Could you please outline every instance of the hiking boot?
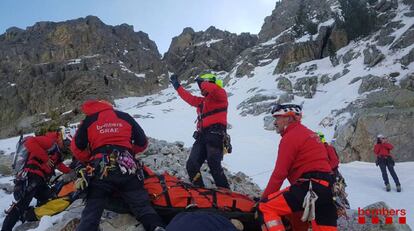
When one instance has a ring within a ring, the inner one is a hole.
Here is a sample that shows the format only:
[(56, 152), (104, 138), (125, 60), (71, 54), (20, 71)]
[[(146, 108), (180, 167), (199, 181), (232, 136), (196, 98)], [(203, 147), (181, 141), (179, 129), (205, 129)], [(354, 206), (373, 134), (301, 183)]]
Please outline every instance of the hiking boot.
[(397, 192), (401, 192), (401, 185), (397, 185), (396, 188), (397, 188)]
[(162, 227), (158, 226), (152, 231), (167, 231)]
[(388, 193), (391, 189), (391, 188), (390, 184), (386, 184), (386, 190)]

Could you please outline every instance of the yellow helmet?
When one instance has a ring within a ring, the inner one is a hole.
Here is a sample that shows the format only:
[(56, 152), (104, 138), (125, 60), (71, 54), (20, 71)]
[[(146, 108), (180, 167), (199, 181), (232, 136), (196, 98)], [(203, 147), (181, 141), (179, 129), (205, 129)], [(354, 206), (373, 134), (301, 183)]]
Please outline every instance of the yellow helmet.
[(223, 81), (219, 79), (217, 79), (216, 75), (211, 73), (205, 73), (207, 74), (202, 74), (198, 76), (195, 80), (196, 82), (200, 84), (200, 83), (205, 81), (209, 82), (214, 83), (220, 87), (222, 88), (223, 86)]
[(317, 134), (322, 142), (322, 143), (326, 143), (326, 139), (323, 133), (319, 131), (318, 130)]

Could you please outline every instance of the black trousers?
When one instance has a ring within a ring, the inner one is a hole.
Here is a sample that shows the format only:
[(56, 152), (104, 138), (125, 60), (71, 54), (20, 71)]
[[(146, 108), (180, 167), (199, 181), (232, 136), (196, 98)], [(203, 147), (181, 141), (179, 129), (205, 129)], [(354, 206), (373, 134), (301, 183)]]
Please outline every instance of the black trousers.
[(100, 179), (97, 177), (92, 179), (89, 184), (88, 189), (86, 206), (82, 213), (80, 224), (77, 228), (77, 231), (97, 231), (99, 228), (100, 219), (108, 199), (112, 196), (114, 192), (118, 192), (129, 208), (137, 220), (141, 222), (147, 231), (153, 231), (158, 226), (165, 227), (161, 219), (156, 212), (151, 206), (147, 191), (143, 187), (143, 180), (138, 179), (137, 175), (122, 174), (118, 168), (116, 170), (110, 171), (107, 177)]
[(389, 184), (389, 180), (387, 172), (387, 167), (396, 185), (400, 185), (400, 183), (397, 175), (394, 169), (394, 162), (392, 158), (392, 157), (385, 158), (379, 157), (378, 158), (378, 164), (380, 168), (382, 175), (383, 180), (385, 185)]
[(28, 173), (28, 186), (24, 190), (21, 195), (22, 195), (16, 203), (11, 209), (5, 218), (2, 227), (1, 231), (11, 231), (17, 222), (19, 220), (23, 218), (24, 214), (28, 208), (33, 198), (37, 198), (37, 204), (38, 206), (48, 201), (52, 197), (52, 193), (44, 178), (32, 173)]
[(205, 160), (206, 160), (213, 178), (217, 187), (229, 188), (229, 185), (221, 164), (223, 157), (223, 139), (224, 137), (222, 131), (206, 130), (200, 133), (199, 133), (194, 144), (193, 144), (189, 158), (187, 162), (186, 167), (190, 180), (193, 184), (197, 186), (204, 187), (204, 183), (201, 174), (200, 169)]

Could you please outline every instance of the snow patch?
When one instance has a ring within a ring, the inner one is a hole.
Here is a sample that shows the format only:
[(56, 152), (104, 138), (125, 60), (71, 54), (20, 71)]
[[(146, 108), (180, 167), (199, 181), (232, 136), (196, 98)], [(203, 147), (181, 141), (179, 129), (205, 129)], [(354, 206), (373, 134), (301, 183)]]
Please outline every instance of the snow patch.
[(224, 39), (214, 39), (207, 41), (198, 43), (193, 46), (204, 46), (204, 45), (208, 47), (212, 46), (210, 45), (221, 41)]

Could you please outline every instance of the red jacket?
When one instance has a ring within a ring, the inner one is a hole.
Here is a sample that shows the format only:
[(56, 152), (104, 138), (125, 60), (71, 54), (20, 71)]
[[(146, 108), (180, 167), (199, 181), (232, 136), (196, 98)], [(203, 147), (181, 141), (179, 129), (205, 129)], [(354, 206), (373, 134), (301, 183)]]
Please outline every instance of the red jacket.
[(319, 136), (299, 122), (296, 122), (291, 124), (286, 128), (279, 145), (278, 155), (275, 168), (271, 176), (267, 186), (263, 193), (262, 198), (266, 198), (270, 194), (279, 191), (282, 185), (283, 181), (287, 178), (291, 184), (294, 184), (304, 173), (316, 171), (321, 172), (331, 172), (327, 152), (324, 146), (320, 141)]
[[(47, 177), (51, 176), (54, 172), (55, 168), (59, 170), (64, 173), (68, 173), (71, 169), (66, 166), (62, 162), (61, 154), (59, 153), (58, 142), (58, 132), (50, 132), (43, 136), (32, 137), (28, 137), (24, 144), (29, 153), (25, 168), (26, 171), (36, 174), (42, 177)], [(54, 165), (53, 167), (48, 167), (48, 161), (49, 159), (53, 161)]]
[[(214, 83), (206, 82), (201, 82), (201, 90), (208, 94), (204, 97), (193, 96), (192, 94), (187, 91), (181, 86), (177, 89), (179, 96), (186, 102), (192, 106), (197, 108), (197, 114), (198, 116), (209, 112), (215, 110), (228, 107), (228, 99), (227, 94), (225, 90)], [(197, 129), (200, 130), (214, 124), (221, 124), (227, 127), (227, 111), (223, 111), (211, 115), (204, 118), (200, 121), (198, 119)]]
[(98, 101), (93, 100), (85, 102), (82, 106), (82, 111), (86, 114), (86, 118), (81, 123), (71, 143), (71, 149), (75, 157), (82, 162), (88, 162), (93, 156), (95, 150), (101, 147), (108, 145), (120, 146), (129, 150), (134, 154), (139, 153), (145, 150), (148, 144), (147, 138), (143, 130), (129, 114), (115, 110), (111, 104), (104, 101)]
[(392, 144), (388, 143), (379, 143), (374, 146), (374, 152), (376, 155), (377, 156), (382, 156), (384, 157), (391, 156), (391, 155), (390, 151), (394, 148)]
[(328, 144), (329, 143), (324, 143), (326, 149), (328, 154), (329, 162), (330, 165), (332, 170), (333, 170), (337, 169), (339, 165), (339, 161), (337, 153), (334, 147)]

